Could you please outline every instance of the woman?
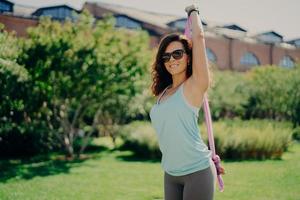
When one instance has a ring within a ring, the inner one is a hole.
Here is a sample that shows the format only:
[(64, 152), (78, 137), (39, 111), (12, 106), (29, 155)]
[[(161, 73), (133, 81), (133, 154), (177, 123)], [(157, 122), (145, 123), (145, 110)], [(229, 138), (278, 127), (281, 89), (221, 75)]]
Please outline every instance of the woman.
[[(213, 200), (216, 173), (215, 168), (211, 159), (211, 152), (205, 144), (200, 136), (197, 121), (199, 109), (201, 107), (204, 95), (209, 86), (210, 80), (207, 57), (205, 51), (205, 46), (204, 33), (200, 19), (198, 9), (193, 5), (185, 9), (188, 14), (191, 18), (192, 36), (192, 42), (182, 35), (176, 34), (170, 34), (166, 36), (161, 40), (153, 67), (152, 72), (153, 79), (152, 90), (153, 94), (158, 97), (156, 103), (151, 109), (150, 114), (151, 122), (155, 129), (158, 136), (159, 146), (162, 153), (162, 167), (165, 172), (164, 177), (164, 184), (165, 200)], [(224, 174), (223, 167), (219, 173)]]

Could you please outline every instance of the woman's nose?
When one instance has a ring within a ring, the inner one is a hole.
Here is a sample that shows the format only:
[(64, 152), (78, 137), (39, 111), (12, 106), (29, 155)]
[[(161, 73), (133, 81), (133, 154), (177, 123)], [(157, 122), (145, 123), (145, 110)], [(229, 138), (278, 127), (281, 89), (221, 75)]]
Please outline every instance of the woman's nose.
[(169, 61), (171, 62), (175, 61), (174, 56), (173, 58), (172, 54)]

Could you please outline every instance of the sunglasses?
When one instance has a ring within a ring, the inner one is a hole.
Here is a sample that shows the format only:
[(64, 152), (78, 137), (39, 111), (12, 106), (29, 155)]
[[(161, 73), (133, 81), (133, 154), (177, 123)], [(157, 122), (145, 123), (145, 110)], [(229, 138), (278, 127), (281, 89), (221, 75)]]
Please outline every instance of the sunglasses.
[(174, 50), (173, 52), (168, 53), (164, 53), (162, 56), (162, 60), (165, 64), (167, 62), (171, 59), (171, 55), (175, 60), (178, 60), (182, 58), (184, 53), (186, 52), (182, 49), (176, 49), (178, 50)]

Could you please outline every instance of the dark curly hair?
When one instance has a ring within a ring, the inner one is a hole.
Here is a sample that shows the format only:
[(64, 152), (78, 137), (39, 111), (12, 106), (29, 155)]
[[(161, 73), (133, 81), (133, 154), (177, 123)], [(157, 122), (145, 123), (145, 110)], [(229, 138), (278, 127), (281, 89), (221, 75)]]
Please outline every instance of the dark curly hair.
[(167, 47), (170, 43), (176, 41), (181, 42), (187, 55), (189, 60), (188, 61), (186, 73), (187, 78), (191, 76), (192, 74), (192, 44), (190, 40), (185, 36), (181, 34), (177, 33), (171, 33), (162, 38), (159, 45), (155, 60), (152, 66), (152, 70), (151, 73), (153, 82), (152, 83), (151, 87), (152, 93), (156, 96), (158, 96), (168, 85), (172, 84), (172, 78), (171, 74), (167, 71), (163, 61), (162, 60), (162, 55), (164, 54)]

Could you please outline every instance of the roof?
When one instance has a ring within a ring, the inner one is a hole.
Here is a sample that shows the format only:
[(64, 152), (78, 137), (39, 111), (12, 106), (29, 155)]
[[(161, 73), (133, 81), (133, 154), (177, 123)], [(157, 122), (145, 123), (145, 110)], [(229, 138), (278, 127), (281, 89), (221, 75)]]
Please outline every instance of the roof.
[[(146, 11), (140, 10), (135, 8), (131, 8), (118, 5), (110, 4), (99, 2), (88, 2), (84, 3), (90, 7), (97, 6), (101, 8), (102, 10), (107, 12), (111, 11), (113, 15), (123, 15), (136, 21), (148, 23), (165, 29), (170, 29), (169, 25), (170, 26), (177, 21), (187, 20), (183, 16), (168, 15)], [(236, 24), (231, 24), (225, 25), (221, 23), (212, 21), (202, 20), (202, 24), (206, 26), (207, 31), (213, 32), (217, 35), (243, 40), (247, 38), (253, 42), (253, 39), (248, 37), (249, 32), (244, 28)], [(282, 38), (282, 36), (274, 31), (270, 31), (262, 33), (257, 35), (272, 33), (278, 37)]]
[(268, 31), (266, 32), (260, 33), (255, 35), (255, 36), (259, 36), (263, 35), (272, 34), (282, 39), (283, 37), (283, 36), (274, 31)]
[[(143, 28), (145, 28), (160, 34), (166, 33), (166, 31), (171, 31), (170, 26), (174, 23), (178, 21), (185, 21), (186, 17), (151, 12), (123, 6), (98, 2), (85, 2), (85, 3), (82, 9), (86, 7), (87, 8), (92, 11), (95, 11), (95, 13), (92, 12), (96, 18), (105, 13), (111, 12), (114, 16), (123, 16), (127, 17), (132, 20), (143, 23)], [(256, 41), (260, 38), (259, 36), (267, 35), (271, 34), (281, 39), (281, 42), (283, 42), (283, 36), (273, 30), (268, 31), (260, 33), (251, 33), (237, 24), (232, 23), (226, 25), (226, 24), (208, 20), (203, 21), (202, 18), (202, 23), (205, 27), (206, 34), (215, 37), (222, 37), (233, 38), (246, 41), (252, 43)], [(31, 18), (35, 18), (37, 17), (32, 15), (38, 15), (41, 11), (49, 9), (58, 8), (64, 7), (77, 12), (80, 12), (79, 8), (75, 9), (75, 8), (66, 4), (50, 6), (38, 8), (16, 4), (6, 0), (0, 0), (0, 1), (8, 3), (14, 5), (14, 10), (13, 15)], [(285, 45), (294, 45), (300, 41), (300, 38), (296, 38), (296, 39), (285, 41)], [(96, 15), (99, 13), (101, 15)]]
[(282, 47), (288, 49), (294, 49), (298, 48), (294, 45), (289, 43), (283, 42), (276, 45), (277, 46)]
[(14, 3), (7, 0), (0, 0), (1, 3), (1, 1), (7, 3), (11, 5), (14, 5)]
[[(185, 21), (188, 19), (185, 17), (179, 17), (179, 18), (174, 20), (167, 23), (168, 26), (170, 26), (176, 22), (179, 21)], [(202, 25), (207, 26), (207, 23), (202, 19), (201, 18)]]
[(32, 13), (37, 9), (36, 7), (26, 6), (18, 4), (16, 4), (15, 3), (14, 8), (13, 14), (16, 16), (17, 16), (30, 17), (28, 18), (32, 17)]
[(178, 19), (181, 18), (180, 16), (170, 15), (161, 14), (147, 11), (143, 11), (135, 8), (131, 8), (118, 5), (108, 4), (100, 2), (90, 3), (92, 2), (86, 2), (86, 5), (90, 4), (94, 4), (102, 8), (112, 11), (117, 14), (122, 14), (134, 19), (138, 21), (142, 21), (163, 28), (168, 28), (167, 23)]
[(242, 39), (246, 37), (247, 37), (247, 36), (246, 32), (242, 31), (234, 30), (221, 27), (216, 27), (213, 31), (224, 36), (229, 38)]
[(222, 26), (224, 28), (235, 30), (246, 32), (247, 32), (247, 30), (242, 28), (239, 26), (235, 24), (231, 24)]
[(300, 41), (300, 38), (298, 38), (291, 40), (285, 42), (290, 43), (294, 43)]
[(53, 9), (63, 7), (67, 8), (71, 10), (73, 10), (77, 12), (81, 12), (80, 11), (68, 5), (64, 4), (60, 5), (57, 5), (45, 7), (38, 8), (37, 10), (32, 13), (32, 15), (40, 15), (38, 14), (44, 10), (51, 9)]

